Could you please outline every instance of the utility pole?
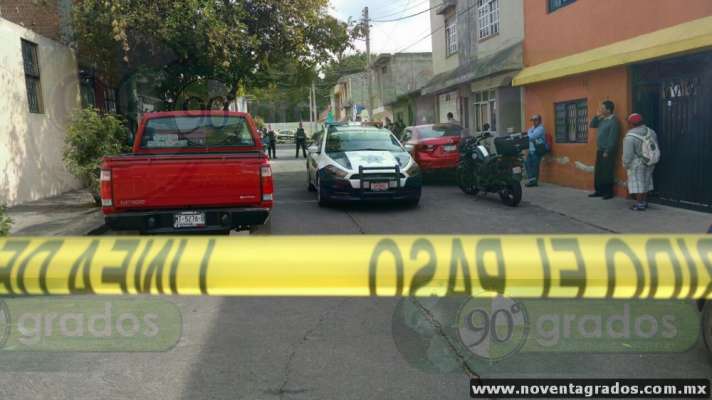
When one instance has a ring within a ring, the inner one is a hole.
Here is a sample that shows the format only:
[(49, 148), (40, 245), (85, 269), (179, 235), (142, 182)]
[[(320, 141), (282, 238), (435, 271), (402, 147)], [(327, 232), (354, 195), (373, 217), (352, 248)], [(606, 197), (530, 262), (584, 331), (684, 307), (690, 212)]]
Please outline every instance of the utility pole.
[(370, 24), (369, 11), (368, 7), (364, 7), (363, 14), (363, 23), (365, 34), (366, 47), (367, 57), (367, 65), (366, 70), (368, 82), (368, 102), (367, 106), (368, 112), (368, 117), (371, 121), (373, 117), (372, 96), (372, 90), (371, 67), (371, 62), (370, 39)]
[(312, 125), (312, 134), (315, 132), (316, 128), (316, 124), (318, 124), (319, 112), (317, 107), (316, 90), (315, 83), (313, 80), (311, 87), (312, 99), (313, 103), (314, 115), (314, 122)]
[(313, 130), (314, 117), (314, 113), (313, 106), (314, 106), (313, 97), (312, 87), (310, 85), (309, 90), (309, 125), (312, 130)]

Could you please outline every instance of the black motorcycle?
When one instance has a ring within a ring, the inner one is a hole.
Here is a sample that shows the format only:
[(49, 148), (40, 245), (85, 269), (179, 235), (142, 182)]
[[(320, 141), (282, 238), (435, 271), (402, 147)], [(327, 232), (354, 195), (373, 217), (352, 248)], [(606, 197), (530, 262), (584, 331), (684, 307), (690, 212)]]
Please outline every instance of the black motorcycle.
[(480, 192), (491, 193), (498, 193), (503, 203), (513, 207), (517, 206), (522, 198), (522, 152), (529, 147), (529, 142), (526, 136), (517, 135), (495, 138), (494, 143), (496, 154), (491, 154), (486, 145), (491, 138), (490, 134), (486, 133), (478, 136), (465, 138), (459, 144), (460, 159), (456, 171), (457, 185), (467, 194), (475, 195)]

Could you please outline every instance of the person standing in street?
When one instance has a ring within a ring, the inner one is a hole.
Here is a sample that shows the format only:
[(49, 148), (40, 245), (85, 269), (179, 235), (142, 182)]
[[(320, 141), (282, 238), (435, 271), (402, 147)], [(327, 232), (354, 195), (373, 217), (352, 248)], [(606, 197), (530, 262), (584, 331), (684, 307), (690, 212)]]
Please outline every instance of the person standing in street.
[(276, 134), (274, 130), (272, 128), (269, 124), (268, 129), (267, 136), (269, 140), (268, 155), (270, 158), (275, 159), (277, 158), (276, 153)]
[(262, 141), (263, 149), (265, 153), (269, 151), (269, 144), (270, 146), (269, 139), (266, 129), (264, 128), (259, 128), (260, 136)]
[(593, 118), (590, 125), (591, 128), (597, 129), (597, 151), (594, 182), (595, 190), (589, 197), (602, 197), (605, 201), (614, 197), (615, 169), (615, 159), (620, 131), (619, 123), (614, 113), (615, 109), (615, 105), (611, 100), (606, 100), (601, 104), (598, 115)]
[(647, 197), (648, 193), (654, 189), (653, 178), (653, 174), (655, 167), (645, 156), (644, 143), (646, 139), (657, 145), (657, 133), (644, 124), (643, 117), (639, 114), (635, 113), (630, 115), (627, 119), (629, 130), (624, 139), (623, 144), (623, 152), (622, 161), (627, 173), (627, 179), (628, 191), (638, 202), (630, 208), (631, 210), (638, 211), (644, 211), (648, 208)]
[(529, 149), (525, 164), (527, 172), (528, 180), (526, 187), (534, 187), (538, 186), (538, 182), (541, 158), (545, 155), (536, 149), (543, 143), (545, 144), (545, 138), (546, 134), (545, 129), (542, 124), (542, 117), (536, 113), (530, 119), (532, 125), (527, 134), (529, 141)]
[(307, 139), (305, 131), (303, 127), (303, 124), (300, 120), (299, 127), (296, 132), (295, 136), (296, 148), (296, 153), (295, 157), (299, 159), (299, 152), (301, 147), (304, 158), (307, 158), (306, 149), (306, 139)]

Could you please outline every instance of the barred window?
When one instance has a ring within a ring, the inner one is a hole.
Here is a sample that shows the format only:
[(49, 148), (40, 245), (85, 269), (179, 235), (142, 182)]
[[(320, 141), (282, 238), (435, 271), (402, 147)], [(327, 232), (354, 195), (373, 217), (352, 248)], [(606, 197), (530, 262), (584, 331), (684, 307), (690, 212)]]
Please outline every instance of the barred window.
[(40, 75), (37, 48), (37, 44), (21, 39), (21, 44), (24, 68), (28, 102), (30, 113), (42, 113), (43, 109), (42, 92), (41, 88)]
[(116, 101), (116, 91), (112, 88), (106, 87), (104, 90), (105, 108), (106, 112), (115, 113), (117, 112)]
[(549, 8), (548, 12), (549, 11), (550, 13), (575, 2), (577, 0), (549, 0), (548, 2)]
[(587, 99), (579, 99), (579, 100), (557, 103), (555, 104), (556, 132), (556, 143), (588, 143), (588, 112)]
[(478, 0), (478, 13), (479, 35), (479, 39), (484, 39), (498, 34), (499, 32), (500, 13), (499, 6), (499, 0)]
[(458, 52), (458, 45), (457, 32), (456, 19), (457, 18), (454, 17), (446, 19), (445, 24), (446, 48), (447, 56), (450, 56)]
[(95, 76), (93, 71), (89, 69), (80, 69), (79, 74), (80, 92), (81, 102), (82, 108), (96, 108), (97, 106), (96, 102), (95, 85)]

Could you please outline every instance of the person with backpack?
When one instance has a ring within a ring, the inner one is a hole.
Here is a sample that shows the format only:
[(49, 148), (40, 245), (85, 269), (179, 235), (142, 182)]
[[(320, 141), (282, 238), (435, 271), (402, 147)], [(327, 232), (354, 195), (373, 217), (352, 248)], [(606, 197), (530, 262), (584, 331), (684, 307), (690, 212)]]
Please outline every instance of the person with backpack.
[(627, 172), (627, 179), (628, 191), (635, 199), (637, 203), (631, 207), (631, 210), (638, 211), (644, 211), (648, 208), (647, 197), (648, 193), (654, 189), (653, 180), (653, 174), (656, 164), (660, 158), (660, 150), (658, 144), (656, 132), (651, 129), (644, 124), (643, 118), (640, 114), (634, 113), (629, 116), (627, 120), (629, 128), (623, 142), (623, 164)]
[(538, 186), (538, 182), (541, 160), (547, 152), (546, 133), (544, 126), (542, 124), (542, 118), (538, 113), (529, 118), (532, 123), (532, 127), (528, 130), (527, 134), (529, 141), (529, 149), (525, 163), (528, 179), (528, 181), (525, 186), (528, 187), (534, 187)]

